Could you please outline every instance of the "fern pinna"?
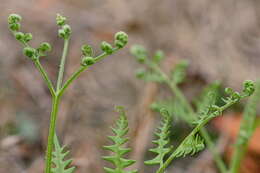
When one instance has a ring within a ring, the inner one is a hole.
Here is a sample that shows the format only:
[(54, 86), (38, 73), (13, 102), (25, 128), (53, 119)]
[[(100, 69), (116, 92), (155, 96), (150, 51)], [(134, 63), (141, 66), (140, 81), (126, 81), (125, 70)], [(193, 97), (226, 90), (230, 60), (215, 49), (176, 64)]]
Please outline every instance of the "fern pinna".
[(65, 158), (69, 153), (69, 151), (65, 151), (65, 146), (61, 147), (60, 143), (59, 142), (56, 134), (55, 133), (54, 140), (54, 151), (52, 152), (53, 158), (52, 160), (54, 167), (51, 168), (51, 172), (54, 173), (73, 173), (75, 169), (75, 167), (69, 167), (72, 161), (71, 159), (67, 160), (64, 160)]
[(123, 107), (118, 107), (116, 108), (120, 115), (118, 120), (117, 120), (116, 125), (112, 130), (113, 134), (114, 132), (114, 136), (108, 136), (109, 139), (114, 143), (113, 145), (105, 146), (104, 147), (105, 150), (108, 150), (114, 153), (113, 155), (109, 156), (104, 156), (103, 159), (113, 164), (115, 168), (112, 168), (104, 167), (105, 172), (110, 173), (137, 173), (137, 170), (127, 171), (126, 172), (125, 168), (135, 163), (135, 161), (129, 159), (123, 158), (124, 155), (131, 151), (131, 149), (130, 148), (126, 148), (123, 146), (128, 140), (129, 139), (125, 137), (128, 132), (129, 128), (128, 127), (128, 121)]
[(158, 139), (151, 141), (158, 146), (149, 150), (150, 151), (154, 153), (156, 153), (156, 157), (153, 159), (146, 161), (145, 160), (145, 164), (150, 165), (159, 165), (160, 167), (163, 165), (165, 156), (172, 150), (172, 146), (169, 146), (169, 136), (171, 125), (171, 117), (168, 111), (167, 110), (162, 108), (160, 111), (161, 115), (162, 115), (161, 126), (159, 127), (158, 128), (157, 132), (155, 132), (155, 136), (159, 137), (158, 138)]

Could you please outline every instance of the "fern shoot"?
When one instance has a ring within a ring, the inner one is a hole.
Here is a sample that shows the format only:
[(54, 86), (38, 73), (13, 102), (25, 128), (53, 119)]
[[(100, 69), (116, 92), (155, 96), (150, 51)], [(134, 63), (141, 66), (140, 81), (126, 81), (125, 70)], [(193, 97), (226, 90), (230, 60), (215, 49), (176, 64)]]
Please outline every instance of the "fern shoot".
[(150, 160), (146, 161), (145, 160), (145, 164), (150, 165), (159, 165), (161, 169), (162, 164), (163, 166), (165, 156), (172, 150), (172, 146), (169, 146), (169, 136), (171, 124), (171, 117), (167, 110), (163, 109), (160, 110), (162, 117), (161, 126), (159, 127), (157, 132), (155, 132), (155, 136), (159, 138), (158, 139), (151, 141), (158, 146), (149, 150), (150, 151), (156, 154), (156, 157)]
[(113, 134), (114, 132), (114, 136), (108, 136), (108, 138), (115, 144), (111, 145), (102, 147), (106, 150), (113, 152), (113, 155), (109, 156), (104, 156), (103, 159), (107, 161), (112, 163), (115, 167), (113, 168), (104, 167), (105, 172), (110, 173), (137, 173), (137, 170), (127, 171), (124, 169), (135, 163), (135, 161), (129, 159), (123, 158), (123, 156), (132, 150), (129, 148), (125, 148), (124, 145), (128, 140), (129, 139), (125, 137), (128, 132), (129, 128), (128, 127), (128, 121), (123, 107), (117, 107), (117, 111), (118, 111), (120, 115), (118, 120), (117, 120), (116, 125), (112, 130)]
[(75, 167), (69, 167), (72, 161), (71, 159), (67, 160), (65, 160), (65, 158), (69, 153), (69, 151), (65, 151), (65, 146), (61, 147), (60, 143), (59, 143), (57, 135), (55, 133), (54, 140), (54, 150), (52, 154), (53, 156), (52, 162), (53, 162), (54, 167), (51, 168), (51, 172), (54, 173), (73, 173), (75, 169)]
[(216, 117), (221, 115), (224, 110), (225, 110), (242, 99), (251, 95), (252, 95), (255, 89), (254, 83), (251, 81), (245, 81), (243, 90), (241, 94), (237, 92), (234, 92), (230, 87), (225, 90), (228, 95), (226, 99), (222, 99), (226, 101), (224, 105), (220, 107), (215, 105), (210, 105), (207, 114), (206, 114), (198, 121), (196, 126), (191, 132), (181, 143), (177, 148), (169, 157), (165, 162), (161, 168), (156, 172), (159, 173), (163, 173), (168, 166), (172, 161), (175, 158), (188, 155), (188, 154), (192, 154), (192, 155), (199, 151), (203, 148), (203, 142), (202, 138), (198, 136), (198, 132), (211, 120)]
[(72, 34), (72, 30), (69, 24), (67, 24), (67, 18), (57, 13), (56, 22), (57, 26), (59, 27), (58, 32), (58, 36), (64, 41), (64, 45), (60, 62), (59, 69), (56, 87), (54, 85), (42, 64), (41, 63), (42, 57), (46, 56), (52, 49), (51, 45), (46, 42), (41, 43), (39, 47), (35, 48), (30, 45), (30, 41), (31, 41), (33, 37), (31, 33), (24, 33), (20, 31), (21, 27), (20, 23), (22, 19), (21, 15), (15, 14), (9, 14), (8, 20), (9, 28), (16, 40), (20, 42), (23, 47), (23, 52), (26, 57), (31, 60), (43, 78), (49, 90), (52, 97), (52, 109), (50, 119), (48, 138), (46, 153), (45, 168), (45, 173), (51, 173), (51, 169), (53, 153), (55, 131), (57, 118), (59, 110), (59, 106), (61, 101), (62, 96), (69, 86), (85, 71), (91, 66), (108, 56), (116, 52), (122, 48), (127, 44), (128, 40), (128, 35), (121, 31), (116, 33), (114, 37), (114, 44), (113, 46), (107, 42), (103, 41), (100, 46), (102, 53), (94, 57), (93, 51), (91, 46), (86, 44), (82, 45), (81, 51), (82, 53), (82, 59), (79, 68), (64, 82), (64, 74), (65, 70), (66, 62), (69, 46), (70, 38)]

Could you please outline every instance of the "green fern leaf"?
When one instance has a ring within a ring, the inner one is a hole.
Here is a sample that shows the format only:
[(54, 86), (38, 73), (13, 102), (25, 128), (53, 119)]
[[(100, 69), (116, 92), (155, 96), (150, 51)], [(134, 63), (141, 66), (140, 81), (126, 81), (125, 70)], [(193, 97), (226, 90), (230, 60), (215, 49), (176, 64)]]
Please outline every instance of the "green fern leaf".
[(171, 74), (171, 79), (176, 85), (181, 83), (185, 80), (186, 76), (186, 70), (188, 66), (188, 64), (189, 64), (187, 60), (183, 60), (179, 62), (172, 71)]
[(197, 134), (193, 136), (191, 136), (186, 140), (185, 141), (175, 152), (175, 156), (176, 158), (179, 157), (185, 157), (187, 155), (193, 155), (198, 152), (204, 149), (205, 147), (204, 141), (202, 137), (198, 134)]
[(108, 136), (108, 138), (115, 144), (111, 145), (102, 147), (106, 150), (113, 152), (114, 154), (110, 156), (104, 156), (103, 159), (113, 164), (115, 167), (114, 169), (110, 168), (104, 167), (105, 172), (110, 173), (137, 173), (137, 170), (130, 171), (126, 171), (123, 169), (135, 163), (135, 161), (133, 160), (123, 158), (124, 155), (131, 151), (131, 149), (129, 148), (124, 148), (123, 146), (128, 140), (129, 139), (124, 136), (128, 133), (128, 121), (124, 111), (123, 107), (117, 107), (117, 110), (120, 114), (120, 116), (116, 123), (116, 127), (111, 129), (114, 134), (114, 136)]
[(54, 148), (55, 150), (53, 152), (53, 159), (52, 161), (55, 167), (51, 169), (52, 173), (73, 173), (75, 169), (75, 167), (69, 167), (72, 161), (71, 159), (64, 161), (65, 157), (69, 154), (69, 151), (65, 151), (65, 147), (61, 147), (58, 140), (57, 136), (55, 133), (54, 140)]
[(167, 146), (169, 143), (169, 136), (171, 124), (171, 117), (166, 109), (161, 109), (161, 113), (163, 117), (162, 122), (161, 120), (161, 125), (158, 129), (158, 131), (154, 134), (159, 138), (153, 141), (153, 143), (157, 145), (156, 147), (149, 150), (150, 151), (154, 153), (156, 153), (157, 156), (153, 159), (151, 160), (145, 161), (145, 164), (150, 165), (154, 165), (158, 164), (158, 165), (162, 166), (164, 162), (164, 157), (172, 150), (172, 146)]

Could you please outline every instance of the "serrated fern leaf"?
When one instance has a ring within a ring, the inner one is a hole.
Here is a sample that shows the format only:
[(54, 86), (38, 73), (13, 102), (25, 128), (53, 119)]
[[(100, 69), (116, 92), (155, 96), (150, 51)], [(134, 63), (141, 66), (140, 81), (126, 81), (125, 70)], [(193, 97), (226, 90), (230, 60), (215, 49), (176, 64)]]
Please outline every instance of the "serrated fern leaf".
[(182, 144), (180, 148), (178, 148), (175, 152), (175, 157), (185, 157), (187, 155), (193, 155), (198, 152), (204, 149), (205, 147), (204, 141), (202, 137), (198, 134), (194, 135), (196, 136), (191, 136)]
[(171, 117), (167, 111), (168, 110), (162, 109), (161, 112), (163, 118), (161, 122), (161, 126), (157, 128), (159, 129), (158, 130), (155, 134), (156, 138), (157, 137), (159, 138), (153, 141), (153, 143), (157, 145), (156, 147), (149, 150), (150, 151), (156, 154), (156, 156), (155, 158), (151, 160), (145, 161), (145, 164), (150, 165), (158, 165), (162, 166), (164, 162), (164, 157), (171, 151), (172, 147), (173, 146), (168, 146), (169, 142), (169, 137), (171, 122)]
[(60, 145), (57, 137), (55, 133), (54, 140), (54, 146), (53, 157), (52, 161), (54, 166), (55, 167), (51, 168), (52, 173), (73, 173), (75, 169), (75, 167), (69, 167), (72, 161), (71, 159), (67, 160), (64, 160), (67, 155), (69, 154), (69, 151), (65, 151), (65, 147), (61, 147)]
[(113, 155), (109, 156), (104, 156), (103, 159), (113, 164), (115, 168), (108, 168), (106, 167), (104, 168), (105, 172), (110, 173), (136, 173), (137, 171), (138, 170), (129, 171), (125, 171), (124, 169), (129, 166), (135, 163), (135, 161), (133, 160), (123, 158), (124, 155), (131, 151), (131, 149), (130, 148), (126, 148), (123, 146), (128, 140), (129, 139), (124, 136), (128, 133), (128, 121), (124, 111), (123, 107), (117, 107), (117, 110), (120, 114), (120, 116), (116, 123), (116, 127), (112, 128), (112, 132), (114, 133), (114, 136), (108, 136), (108, 138), (115, 144), (111, 145), (102, 147), (106, 150), (113, 152)]

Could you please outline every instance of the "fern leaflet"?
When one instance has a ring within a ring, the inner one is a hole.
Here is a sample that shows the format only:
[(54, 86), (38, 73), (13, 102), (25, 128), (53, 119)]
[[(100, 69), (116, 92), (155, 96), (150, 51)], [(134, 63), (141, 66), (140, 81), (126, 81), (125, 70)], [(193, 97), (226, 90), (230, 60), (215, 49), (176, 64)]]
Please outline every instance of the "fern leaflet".
[(123, 158), (124, 155), (131, 151), (131, 149), (129, 148), (124, 148), (123, 146), (128, 140), (129, 139), (124, 136), (128, 133), (128, 121), (124, 111), (123, 107), (117, 107), (117, 110), (120, 114), (120, 116), (116, 123), (116, 127), (111, 129), (114, 134), (114, 136), (108, 136), (108, 138), (115, 144), (107, 146), (104, 146), (104, 149), (107, 150), (111, 151), (115, 154), (111, 156), (104, 156), (103, 159), (107, 161), (112, 163), (115, 167), (114, 169), (106, 167), (104, 167), (105, 172), (110, 173), (137, 173), (137, 170), (127, 171), (123, 170), (127, 167), (135, 163), (135, 161), (133, 160)]
[(159, 138), (155, 140), (152, 142), (158, 146), (149, 150), (150, 151), (157, 154), (157, 155), (154, 159), (146, 161), (145, 160), (145, 164), (150, 165), (154, 165), (159, 164), (161, 168), (161, 165), (162, 167), (164, 161), (164, 157), (171, 151), (172, 147), (173, 146), (168, 147), (167, 145), (169, 144), (169, 137), (171, 122), (171, 118), (167, 110), (163, 109), (161, 109), (161, 113), (163, 117), (163, 120), (161, 121), (161, 125), (158, 129), (158, 130), (159, 131), (154, 134)]
[(70, 167), (69, 169), (69, 165), (70, 165), (72, 161), (71, 159), (64, 161), (65, 157), (69, 154), (69, 151), (65, 151), (65, 147), (61, 147), (58, 140), (57, 136), (55, 133), (54, 140), (54, 149), (55, 149), (52, 154), (53, 154), (53, 159), (52, 161), (55, 167), (51, 168), (52, 173), (73, 173), (75, 169), (75, 167)]

